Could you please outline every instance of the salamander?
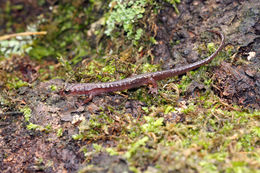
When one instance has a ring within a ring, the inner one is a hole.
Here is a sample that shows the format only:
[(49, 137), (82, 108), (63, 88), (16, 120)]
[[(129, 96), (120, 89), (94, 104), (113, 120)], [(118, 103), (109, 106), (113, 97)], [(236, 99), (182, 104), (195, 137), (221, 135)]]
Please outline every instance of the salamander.
[(149, 92), (153, 94), (153, 93), (157, 93), (157, 83), (156, 81), (183, 74), (187, 72), (209, 63), (212, 59), (216, 57), (218, 53), (222, 50), (224, 46), (225, 38), (224, 34), (220, 32), (211, 30), (208, 32), (212, 32), (217, 34), (221, 39), (221, 43), (218, 49), (212, 54), (208, 57), (202, 60), (177, 68), (154, 72), (137, 75), (124, 79), (116, 81), (111, 82), (97, 83), (85, 83), (69, 84), (62, 92), (63, 94), (68, 95), (84, 95), (88, 97), (84, 102), (83, 104), (85, 104), (92, 100), (93, 97), (100, 94), (105, 93), (117, 91), (120, 91), (128, 89), (135, 88), (145, 85), (151, 85)]

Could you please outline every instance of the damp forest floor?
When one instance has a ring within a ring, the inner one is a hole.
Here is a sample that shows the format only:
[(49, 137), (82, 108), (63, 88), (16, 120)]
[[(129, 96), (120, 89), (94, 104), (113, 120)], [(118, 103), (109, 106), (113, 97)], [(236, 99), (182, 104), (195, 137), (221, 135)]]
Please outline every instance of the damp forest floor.
[[(260, 4), (258, 0), (238, 1), (163, 0), (159, 1), (146, 0), (130, 1), (86, 1), (82, 0), (68, 1), (54, 1), (0, 0), (0, 136), (0, 172), (6, 173), (19, 172), (81, 172), (113, 173), (132, 172), (156, 173), (161, 172), (226, 172), (235, 173), (250, 172), (257, 173), (260, 169), (260, 20)], [(79, 104), (87, 98), (83, 96), (67, 96), (61, 94), (69, 83), (83, 83), (115, 81), (139, 74), (178, 67), (201, 60), (214, 52), (219, 45), (221, 39), (206, 31), (209, 29), (223, 32), (226, 37), (225, 47), (213, 61), (206, 65), (183, 75), (166, 79), (158, 82), (158, 94), (150, 94), (147, 85), (128, 90), (98, 95), (85, 105)], [(24, 32), (28, 35), (13, 38), (1, 37)], [(28, 32), (45, 31), (39, 35)]]

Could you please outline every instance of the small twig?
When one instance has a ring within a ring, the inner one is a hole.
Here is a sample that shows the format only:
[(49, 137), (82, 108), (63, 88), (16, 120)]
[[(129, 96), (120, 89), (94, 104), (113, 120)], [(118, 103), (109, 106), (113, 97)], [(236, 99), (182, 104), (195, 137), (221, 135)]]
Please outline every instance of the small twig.
[(15, 37), (19, 36), (23, 36), (38, 35), (45, 35), (48, 33), (45, 31), (42, 31), (38, 32), (25, 32), (12, 34), (4, 35), (5, 36), (0, 36), (0, 41), (3, 40), (9, 39)]
[(8, 112), (0, 113), (0, 116), (11, 115), (22, 115), (24, 113), (22, 112), (15, 111), (13, 112)]

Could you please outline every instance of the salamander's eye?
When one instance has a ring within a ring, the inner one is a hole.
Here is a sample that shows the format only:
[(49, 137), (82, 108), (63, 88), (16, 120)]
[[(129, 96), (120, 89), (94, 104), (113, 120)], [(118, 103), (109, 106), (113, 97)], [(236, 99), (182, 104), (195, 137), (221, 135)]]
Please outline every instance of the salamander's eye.
[(66, 90), (62, 90), (58, 93), (63, 96), (66, 95), (70, 94), (70, 91)]
[(68, 94), (72, 93), (68, 90), (64, 90), (64, 92), (63, 90), (64, 94), (68, 95)]

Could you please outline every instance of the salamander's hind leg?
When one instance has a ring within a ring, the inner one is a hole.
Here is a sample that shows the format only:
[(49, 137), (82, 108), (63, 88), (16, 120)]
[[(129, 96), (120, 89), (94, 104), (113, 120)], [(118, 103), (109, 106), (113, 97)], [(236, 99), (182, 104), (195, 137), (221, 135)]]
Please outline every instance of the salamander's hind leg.
[(148, 84), (152, 84), (150, 85), (149, 86), (149, 93), (154, 94), (158, 94), (158, 88), (157, 83), (151, 76), (148, 80)]

